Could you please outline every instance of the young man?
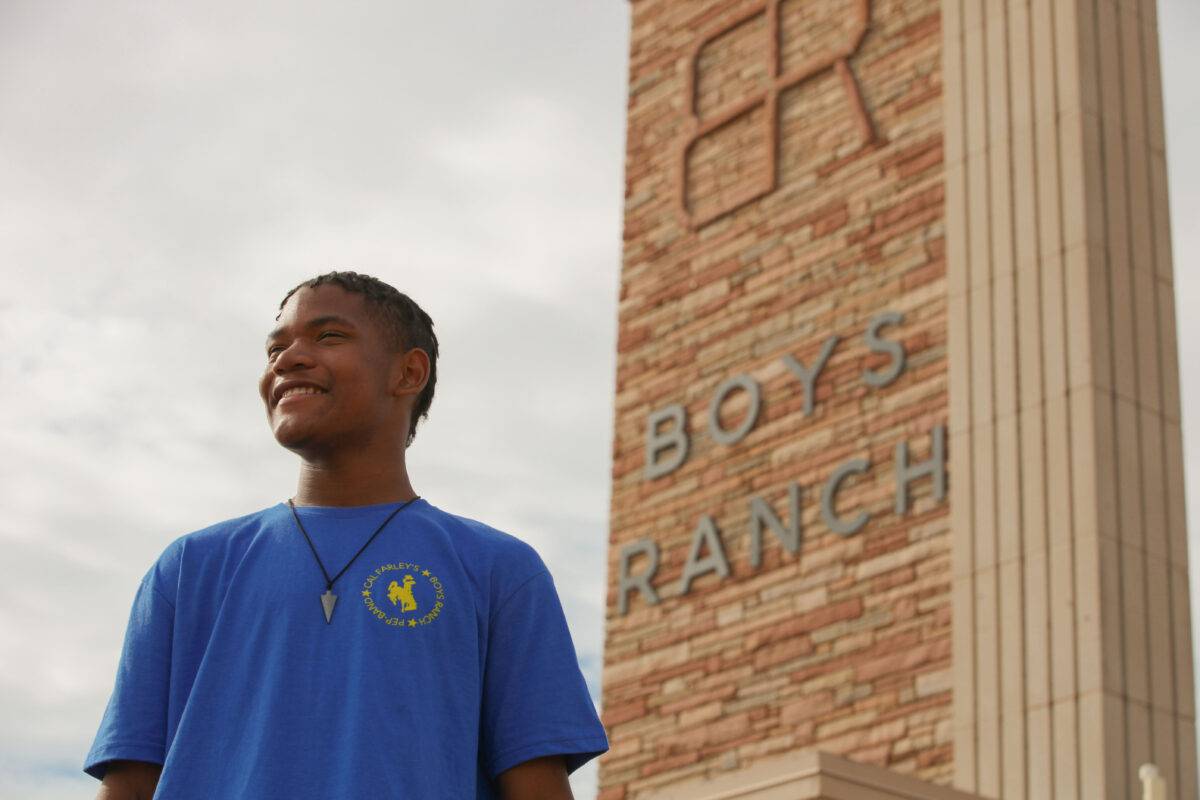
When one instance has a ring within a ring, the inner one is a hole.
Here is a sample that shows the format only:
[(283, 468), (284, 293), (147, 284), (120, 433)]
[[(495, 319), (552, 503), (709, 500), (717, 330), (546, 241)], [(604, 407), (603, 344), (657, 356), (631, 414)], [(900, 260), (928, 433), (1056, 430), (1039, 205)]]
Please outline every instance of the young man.
[(533, 548), (477, 521), (447, 513), (414, 492), (404, 454), (433, 398), (438, 347), (430, 318), (407, 296), (370, 276), (334, 271), (301, 284), (286, 295), (266, 345), (266, 367), (258, 386), (275, 439), (302, 459), (297, 491), (289, 501), (191, 533), (172, 542), (144, 577), (134, 601), (115, 686), (84, 771), (104, 781), (97, 800), (236, 800), (370, 798), (552, 800), (572, 797), (566, 775), (609, 746), (581, 674), (553, 581)]

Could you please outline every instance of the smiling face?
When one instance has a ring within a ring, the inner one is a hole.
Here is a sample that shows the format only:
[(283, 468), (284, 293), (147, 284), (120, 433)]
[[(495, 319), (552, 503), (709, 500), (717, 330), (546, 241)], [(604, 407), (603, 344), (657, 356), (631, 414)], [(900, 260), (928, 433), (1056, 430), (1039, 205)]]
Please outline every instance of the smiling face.
[(304, 455), (326, 454), (396, 437), (402, 450), (414, 395), (402, 385), (403, 355), (390, 353), (381, 328), (367, 310), (365, 297), (333, 285), (302, 288), (289, 298), (278, 319), (278, 328), (266, 339), (266, 366), (258, 386), (275, 439), (285, 448)]

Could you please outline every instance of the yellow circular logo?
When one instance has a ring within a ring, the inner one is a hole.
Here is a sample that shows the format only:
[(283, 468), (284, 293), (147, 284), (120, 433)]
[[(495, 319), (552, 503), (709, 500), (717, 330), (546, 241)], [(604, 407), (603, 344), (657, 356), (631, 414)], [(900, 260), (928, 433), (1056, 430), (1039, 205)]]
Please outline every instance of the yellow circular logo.
[(430, 624), (438, 618), (444, 606), (445, 595), (442, 583), (429, 569), (411, 562), (396, 562), (381, 565), (375, 568), (364, 581), (361, 593), (364, 605), (371, 614), (383, 623), (396, 628), (413, 628)]

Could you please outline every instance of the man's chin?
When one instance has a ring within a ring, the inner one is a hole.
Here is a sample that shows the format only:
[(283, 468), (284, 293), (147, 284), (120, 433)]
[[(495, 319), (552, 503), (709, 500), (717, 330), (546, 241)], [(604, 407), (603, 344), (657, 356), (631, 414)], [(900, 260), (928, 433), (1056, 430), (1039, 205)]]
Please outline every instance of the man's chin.
[(305, 425), (295, 425), (286, 420), (275, 426), (273, 433), (278, 444), (283, 447), (299, 454), (312, 449), (319, 449), (322, 438), (319, 432)]

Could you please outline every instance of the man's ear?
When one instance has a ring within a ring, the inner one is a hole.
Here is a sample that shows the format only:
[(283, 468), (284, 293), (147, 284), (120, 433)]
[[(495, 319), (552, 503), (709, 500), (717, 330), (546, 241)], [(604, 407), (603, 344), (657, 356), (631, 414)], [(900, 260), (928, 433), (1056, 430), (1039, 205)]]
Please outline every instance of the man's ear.
[(392, 383), (391, 387), (392, 393), (398, 396), (405, 395), (417, 395), (422, 391), (428, 381), (430, 370), (430, 362), (428, 354), (422, 348), (412, 348), (402, 353), (398, 353), (393, 355)]

